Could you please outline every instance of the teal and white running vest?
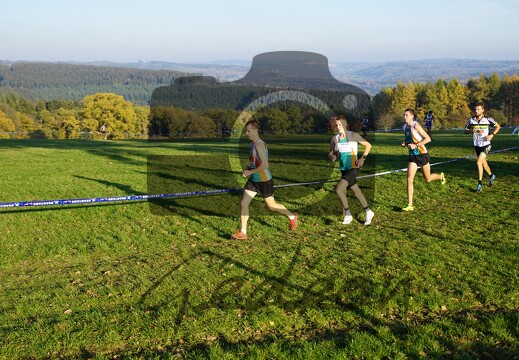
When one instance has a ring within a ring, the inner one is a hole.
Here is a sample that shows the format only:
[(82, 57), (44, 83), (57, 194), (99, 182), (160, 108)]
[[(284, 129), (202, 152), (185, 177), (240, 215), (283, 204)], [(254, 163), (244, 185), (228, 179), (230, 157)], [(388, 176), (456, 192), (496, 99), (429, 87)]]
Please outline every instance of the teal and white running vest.
[[(404, 127), (405, 141), (407, 144), (412, 143), (417, 143), (424, 139), (423, 138), (415, 129), (417, 122), (413, 121), (411, 125), (404, 124)], [(415, 155), (426, 154), (427, 150), (424, 145), (417, 147), (413, 149), (409, 149), (409, 155)]]
[(340, 134), (335, 135), (335, 151), (339, 151), (340, 170), (349, 170), (353, 168), (358, 168), (358, 165), (356, 163), (357, 160), (358, 144), (356, 141), (348, 141), (347, 137), (346, 135), (344, 139), (340, 139)]

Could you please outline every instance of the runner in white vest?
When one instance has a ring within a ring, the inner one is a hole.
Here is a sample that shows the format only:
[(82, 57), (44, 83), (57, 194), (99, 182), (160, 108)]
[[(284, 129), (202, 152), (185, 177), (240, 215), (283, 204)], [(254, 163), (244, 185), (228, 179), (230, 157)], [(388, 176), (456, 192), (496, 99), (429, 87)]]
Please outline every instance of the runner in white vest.
[[(347, 122), (345, 116), (339, 116), (339, 118), (331, 118), (335, 123), (338, 133), (331, 141), (328, 155), (331, 161), (335, 161), (338, 154), (340, 162), (340, 168), (342, 176), (336, 187), (336, 192), (340, 199), (343, 206), (343, 216), (344, 214), (343, 224), (348, 224), (352, 222), (353, 218), (350, 212), (348, 200), (346, 196), (346, 190), (350, 188), (365, 210), (366, 214), (364, 225), (370, 225), (375, 213), (370, 209), (366, 200), (357, 183), (357, 177), (359, 168), (363, 166), (365, 160), (371, 149), (371, 144), (362, 138), (359, 134), (349, 131)], [(359, 159), (357, 156), (358, 142), (365, 148), (363, 154)]]
[[(491, 170), (486, 159), (491, 147), (491, 141), (500, 130), (500, 125), (491, 117), (484, 116), (484, 105), (481, 103), (477, 103), (474, 109), (476, 116), (469, 119), (465, 127), (465, 133), (473, 133), (473, 138), (474, 146), (477, 158), (478, 178), (478, 184), (476, 189), (477, 193), (482, 191), (482, 186), (483, 170), (485, 170), (490, 177), (488, 186), (492, 186), (496, 177)], [(490, 127), (494, 127), (493, 133), (490, 133)]]

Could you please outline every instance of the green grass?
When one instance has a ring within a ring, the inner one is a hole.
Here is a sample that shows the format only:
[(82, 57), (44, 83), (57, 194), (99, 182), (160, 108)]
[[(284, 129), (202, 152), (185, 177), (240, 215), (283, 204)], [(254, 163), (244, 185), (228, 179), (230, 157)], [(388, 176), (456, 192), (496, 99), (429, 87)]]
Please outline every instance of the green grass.
[[(46, 207), (0, 209), (0, 359), (90, 358), (105, 359), (119, 358), (310, 359), (390, 358), (517, 359), (519, 348), (519, 239), (518, 229), (519, 153), (517, 149), (489, 156), (489, 163), (497, 178), (495, 186), (475, 194), (476, 174), (475, 158), (431, 167), (434, 172), (446, 172), (447, 184), (443, 187), (437, 182), (426, 184), (418, 173), (415, 183), (415, 212), (405, 213), (399, 209), (407, 204), (405, 172), (359, 180), (376, 215), (371, 226), (363, 227), (364, 214), (353, 195), (348, 193), (355, 221), (347, 226), (341, 224), (340, 204), (332, 182), (319, 186), (281, 188), (276, 191), (276, 199), (300, 214), (300, 227), (291, 233), (283, 216), (269, 214), (260, 200), (252, 202), (248, 242), (229, 241), (230, 234), (239, 226), (239, 193), (191, 199)], [(113, 196), (241, 186), (243, 179), (230, 168), (227, 156), (237, 154), (237, 144), (214, 141), (146, 142), (12, 140), (0, 142), (0, 202)], [(267, 138), (275, 184), (326, 179), (334, 176), (333, 165), (325, 161), (330, 135)], [(406, 168), (406, 151), (399, 147), (403, 135), (385, 132), (370, 138), (374, 147), (362, 174)], [(429, 148), (432, 163), (472, 155), (471, 137), (457, 132), (438, 133)], [(519, 145), (518, 139), (503, 132), (493, 140), (494, 151)], [(164, 161), (163, 155), (171, 155), (171, 161)]]

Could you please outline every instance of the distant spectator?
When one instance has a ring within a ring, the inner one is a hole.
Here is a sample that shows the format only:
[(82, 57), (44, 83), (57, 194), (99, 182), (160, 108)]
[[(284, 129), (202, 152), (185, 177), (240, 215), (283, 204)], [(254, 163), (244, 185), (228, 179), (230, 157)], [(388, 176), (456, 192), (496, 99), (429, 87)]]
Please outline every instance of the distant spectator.
[(223, 141), (228, 141), (230, 136), (230, 132), (226, 125), (224, 124), (221, 129), (222, 137)]
[(361, 125), (362, 137), (365, 138), (367, 134), (367, 132), (369, 121), (367, 117), (364, 117), (361, 122)]
[(431, 109), (426, 115), (424, 120), (427, 133), (431, 139), (432, 141), (432, 131), (434, 116), (433, 117), (433, 112)]

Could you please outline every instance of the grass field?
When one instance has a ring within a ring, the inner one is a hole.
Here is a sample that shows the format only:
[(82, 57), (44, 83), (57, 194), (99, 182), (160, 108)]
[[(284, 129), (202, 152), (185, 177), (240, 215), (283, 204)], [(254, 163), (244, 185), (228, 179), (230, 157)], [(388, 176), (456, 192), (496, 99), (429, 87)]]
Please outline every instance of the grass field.
[[(353, 195), (348, 193), (355, 221), (343, 226), (339, 200), (334, 192), (334, 183), (276, 189), (276, 199), (300, 214), (300, 227), (291, 233), (285, 217), (267, 212), (260, 200), (252, 202), (248, 241), (230, 241), (230, 234), (238, 228), (240, 193), (140, 202), (0, 209), (0, 359), (94, 358), (98, 359), (167, 358), (262, 359), (417, 359), (519, 359), (519, 161), (519, 149), (490, 155), (489, 163), (497, 178), (495, 185), (475, 194), (477, 172), (474, 158), (432, 166), (433, 171), (447, 174), (447, 184), (425, 183), (418, 173), (415, 184), (415, 212), (406, 213), (399, 210), (406, 205), (406, 172), (401, 172), (358, 180), (376, 214), (371, 226), (363, 226), (364, 214)], [(239, 187), (244, 183), (229, 160), (243, 153), (236, 142), (186, 140), (177, 142), (107, 141), (1, 140), (0, 145), (0, 202), (116, 196)], [(277, 185), (335, 178), (337, 170), (325, 159), (330, 135), (267, 138), (273, 175)], [(361, 175), (407, 167), (406, 151), (399, 146), (403, 134), (383, 133), (368, 137), (374, 146)], [(473, 155), (470, 136), (455, 131), (436, 134), (429, 148), (432, 163)], [(493, 151), (519, 146), (518, 138), (503, 131), (493, 140)]]

